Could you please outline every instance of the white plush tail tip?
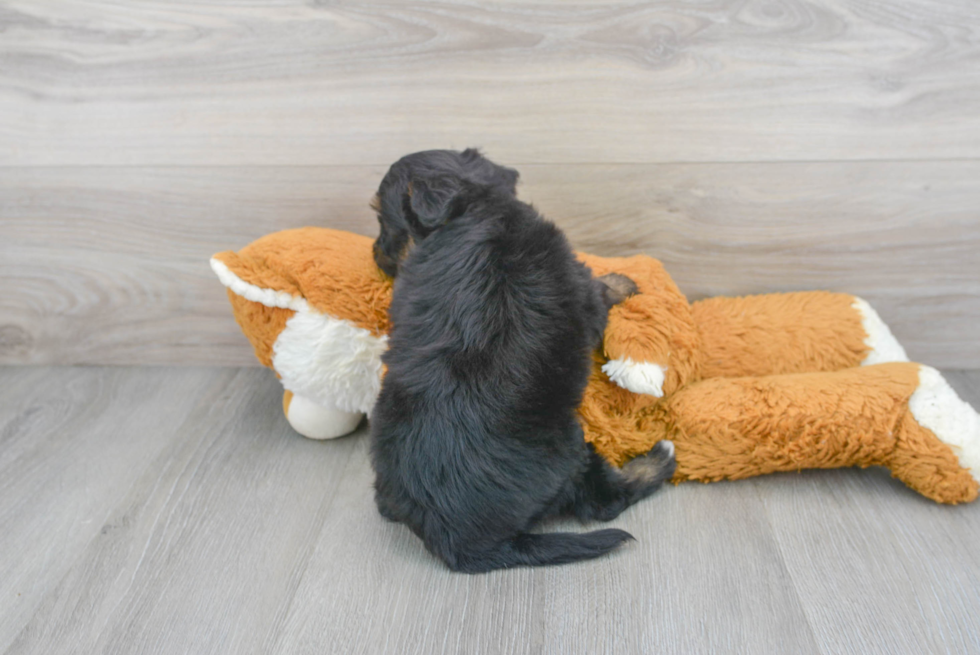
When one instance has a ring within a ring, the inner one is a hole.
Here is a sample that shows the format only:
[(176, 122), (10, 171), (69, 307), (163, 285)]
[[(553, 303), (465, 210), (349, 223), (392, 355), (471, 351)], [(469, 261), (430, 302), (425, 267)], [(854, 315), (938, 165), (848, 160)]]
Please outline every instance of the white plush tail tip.
[(919, 386), (909, 401), (909, 408), (917, 422), (922, 426), (932, 431), (940, 440), (949, 445), (958, 458), (961, 466), (969, 470), (975, 479), (980, 483), (980, 415), (968, 404), (961, 400), (938, 371), (928, 366), (921, 366), (919, 373)]
[(909, 361), (904, 349), (893, 335), (888, 327), (868, 302), (856, 296), (852, 307), (859, 312), (866, 335), (864, 343), (871, 349), (861, 365), (870, 365), (891, 362), (905, 362)]

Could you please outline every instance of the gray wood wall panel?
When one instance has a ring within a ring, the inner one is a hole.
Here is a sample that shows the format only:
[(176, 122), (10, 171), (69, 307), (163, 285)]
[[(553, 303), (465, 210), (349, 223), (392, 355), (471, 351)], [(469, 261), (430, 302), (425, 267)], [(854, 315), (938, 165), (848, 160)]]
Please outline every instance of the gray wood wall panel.
[[(814, 289), (846, 290), (869, 299), (915, 359), (939, 366), (980, 367), (980, 184), (980, 161), (593, 165), (523, 165), (520, 193), (565, 230), (577, 248), (606, 255), (645, 252), (662, 260), (689, 297)], [(109, 168), (48, 167), (8, 169), (0, 178), (0, 277), (8, 293), (0, 297), (0, 363), (248, 364), (255, 360), (206, 261), (214, 251), (238, 248), (269, 231), (312, 224), (376, 235), (377, 225), (367, 203), (386, 167), (380, 166), (327, 167)]]
[(886, 4), (849, 0), (479, 3), (414, 1), (312, 3), (292, 0), (269, 4), (232, 0), (167, 2), (0, 0), (0, 281), (8, 291), (0, 301), (0, 363), (176, 363), (247, 364), (251, 358), (205, 265), (208, 255), (284, 227), (319, 223), (370, 234), (376, 229), (364, 205), (390, 162), (417, 148), (478, 146), (525, 174), (523, 192), (566, 230), (578, 247), (606, 254), (646, 251), (662, 258), (690, 297), (814, 288), (854, 291), (875, 304), (914, 357), (942, 366), (980, 366), (980, 184), (980, 9), (974, 0), (900, 0)]
[(309, 3), (296, 0), (265, 5), (241, 1), (152, 3), (5, 0), (0, 7), (4, 36), (0, 44), (0, 165), (387, 164), (406, 152), (437, 146), (482, 145), (512, 163), (841, 160), (896, 158), (980, 157), (980, 45), (976, 32), (980, 16), (974, 0), (903, 0), (885, 3), (820, 0), (547, 3), (410, 1)]

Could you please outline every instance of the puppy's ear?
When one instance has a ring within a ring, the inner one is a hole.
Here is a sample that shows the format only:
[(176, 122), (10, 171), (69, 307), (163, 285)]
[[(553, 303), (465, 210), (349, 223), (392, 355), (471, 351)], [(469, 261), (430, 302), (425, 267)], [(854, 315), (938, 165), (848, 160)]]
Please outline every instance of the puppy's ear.
[(446, 223), (453, 216), (455, 200), (462, 190), (459, 178), (447, 176), (435, 176), (411, 181), (410, 206), (418, 218), (420, 224), (428, 230), (432, 230)]
[(516, 188), (519, 177), (519, 173), (514, 169), (500, 166), (498, 169), (497, 174), (500, 181), (499, 184), (508, 190), (511, 195), (516, 195)]
[(466, 176), (481, 184), (488, 185), (507, 192), (512, 196), (516, 196), (516, 187), (520, 174), (514, 169), (498, 165), (488, 159), (476, 148), (466, 148), (460, 155), (463, 162)]

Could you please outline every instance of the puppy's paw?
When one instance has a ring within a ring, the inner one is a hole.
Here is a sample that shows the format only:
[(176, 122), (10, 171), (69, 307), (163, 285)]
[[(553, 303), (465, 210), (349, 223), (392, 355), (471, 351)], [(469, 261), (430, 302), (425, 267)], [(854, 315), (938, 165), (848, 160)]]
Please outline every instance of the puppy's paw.
[(631, 490), (631, 501), (634, 502), (651, 494), (665, 482), (672, 477), (676, 469), (675, 449), (673, 443), (668, 440), (661, 440), (646, 454), (635, 458), (622, 467), (622, 472)]
[(606, 304), (610, 307), (623, 301), (630, 296), (635, 294), (639, 291), (636, 285), (629, 277), (616, 273), (609, 273), (596, 279), (604, 285), (603, 297)]

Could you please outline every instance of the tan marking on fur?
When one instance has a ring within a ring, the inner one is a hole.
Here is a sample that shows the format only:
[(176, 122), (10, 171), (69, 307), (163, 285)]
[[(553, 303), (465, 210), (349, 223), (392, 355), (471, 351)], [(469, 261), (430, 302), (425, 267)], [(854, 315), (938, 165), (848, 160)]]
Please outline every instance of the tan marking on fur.
[(609, 273), (598, 278), (609, 290), (609, 295), (613, 300), (613, 304), (618, 304), (630, 296), (636, 293), (637, 289), (636, 285), (626, 276), (615, 273)]
[(414, 248), (416, 244), (413, 238), (409, 236), (401, 250), (398, 256), (398, 261), (401, 262), (405, 260)]
[(379, 194), (375, 194), (369, 202), (369, 207), (378, 214), (381, 210), (381, 200)]
[(630, 482), (638, 483), (644, 485), (652, 483), (663, 478), (670, 461), (669, 457), (665, 458), (656, 455), (638, 457), (628, 462), (621, 470), (626, 479)]

